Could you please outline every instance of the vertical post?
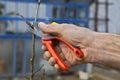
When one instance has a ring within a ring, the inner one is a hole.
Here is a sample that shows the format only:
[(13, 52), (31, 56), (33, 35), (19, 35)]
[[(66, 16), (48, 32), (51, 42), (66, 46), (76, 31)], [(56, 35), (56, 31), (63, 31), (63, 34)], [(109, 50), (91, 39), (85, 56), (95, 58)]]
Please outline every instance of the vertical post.
[(57, 18), (60, 18), (61, 13), (60, 15), (61, 12), (60, 9), (61, 11), (61, 6), (57, 6)]
[(49, 19), (53, 17), (52, 15), (52, 11), (53, 5), (51, 8), (51, 5), (46, 3), (46, 10), (45, 8), (46, 12), (46, 22), (49, 23)]
[(89, 19), (89, 4), (85, 4), (85, 17), (84, 18), (86, 19), (84, 19), (86, 22), (85, 27), (87, 27), (88, 29), (88, 25), (89, 21), (88, 23)]
[[(18, 21), (14, 21), (16, 22), (15, 25), (15, 33), (18, 33)], [(15, 12), (18, 13), (18, 2), (15, 2)]]
[[(35, 36), (36, 38), (35, 34), (32, 34), (32, 56), (30, 60), (30, 65), (31, 63), (30, 68), (31, 71), (30, 76), (30, 80), (33, 80), (34, 76), (33, 70), (34, 72), (34, 66), (35, 54)], [(33, 24), (33, 26), (35, 22), (36, 24), (38, 17), (38, 13), (40, 4), (40, 0), (38, 0), (38, 2), (35, 15), (35, 19)], [(34, 30), (34, 27), (33, 28)]]
[[(22, 40), (24, 41), (23, 44), (23, 60), (22, 64), (23, 62), (22, 66), (23, 64), (22, 69), (22, 73), (25, 74), (27, 70), (26, 71), (27, 65), (27, 47), (26, 40)], [(29, 17), (29, 4), (26, 4), (26, 17)]]
[[(7, 7), (7, 1), (4, 1), (4, 8), (5, 6), (4, 10), (4, 14), (3, 12), (4, 16), (5, 17), (6, 17), (7, 9), (6, 5)], [(3, 30), (4, 32), (2, 33), (6, 34), (6, 31), (7, 23), (8, 22), (4, 21), (4, 26)]]
[(88, 5), (88, 14), (87, 25), (88, 23), (87, 27), (89, 28), (89, 24), (90, 18), (90, 2)]
[[(29, 17), (29, 13), (31, 12), (29, 11), (29, 4), (26, 4), (26, 16), (27, 18)], [(28, 26), (28, 25), (27, 25)], [(27, 27), (28, 28), (28, 27)]]
[(70, 16), (70, 8), (72, 7), (65, 6), (66, 12), (65, 17), (68, 19)]
[(105, 5), (105, 32), (108, 32), (108, 4), (109, 6), (108, 0), (106, 0)]
[[(17, 75), (16, 74), (17, 62), (16, 64), (17, 60), (17, 40), (15, 38), (13, 41), (13, 48), (14, 46), (13, 51), (13, 76)], [(15, 5), (15, 11), (17, 14), (18, 10), (18, 2), (16, 2)], [(18, 21), (16, 21), (15, 30), (17, 34), (18, 31)]]
[(99, 0), (96, 0), (95, 5), (95, 13), (94, 26), (94, 30), (97, 31), (98, 31), (98, 9), (100, 8), (98, 6), (99, 2), (98, 4)]
[(16, 74), (16, 68), (17, 64), (16, 66), (17, 57), (16, 59), (17, 55), (17, 52), (16, 54), (17, 50), (17, 41), (15, 40), (13, 40), (13, 76), (17, 75)]
[(22, 73), (25, 74), (27, 70), (26, 71), (27, 65), (26, 67), (27, 63), (27, 49), (26, 40), (23, 40), (23, 57), (22, 61), (23, 59), (22, 64), (23, 62), (22, 66), (23, 64), (22, 69)]
[(79, 7), (75, 7), (75, 12), (76, 10), (75, 15), (75, 19), (79, 19), (80, 10)]

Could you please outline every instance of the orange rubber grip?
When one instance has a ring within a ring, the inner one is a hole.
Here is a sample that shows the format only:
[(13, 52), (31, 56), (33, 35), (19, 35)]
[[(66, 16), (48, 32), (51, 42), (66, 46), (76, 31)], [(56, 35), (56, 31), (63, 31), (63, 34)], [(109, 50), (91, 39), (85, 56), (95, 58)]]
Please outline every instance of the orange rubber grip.
[(57, 40), (63, 43), (72, 50), (75, 55), (80, 58), (84, 57), (83, 56), (83, 55), (82, 51), (78, 48), (75, 48), (69, 44), (69, 43), (62, 39), (58, 37), (53, 36), (51, 37), (50, 35), (44, 34), (43, 35), (41, 39), (42, 42), (46, 47), (50, 53), (56, 60), (56, 61), (59, 66), (61, 70), (66, 71), (68, 70), (68, 66), (62, 61), (62, 58), (61, 60), (58, 54), (54, 48), (53, 44), (52, 46), (53, 43), (52, 42), (53, 40)]

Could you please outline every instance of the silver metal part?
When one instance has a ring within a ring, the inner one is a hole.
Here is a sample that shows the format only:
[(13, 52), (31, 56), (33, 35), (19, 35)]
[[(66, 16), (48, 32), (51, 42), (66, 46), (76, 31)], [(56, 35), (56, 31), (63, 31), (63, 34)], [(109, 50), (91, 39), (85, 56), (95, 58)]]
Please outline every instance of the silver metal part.
[(35, 27), (33, 28), (35, 29), (30, 28), (30, 32), (34, 33), (36, 36), (41, 37), (42, 36), (42, 32)]

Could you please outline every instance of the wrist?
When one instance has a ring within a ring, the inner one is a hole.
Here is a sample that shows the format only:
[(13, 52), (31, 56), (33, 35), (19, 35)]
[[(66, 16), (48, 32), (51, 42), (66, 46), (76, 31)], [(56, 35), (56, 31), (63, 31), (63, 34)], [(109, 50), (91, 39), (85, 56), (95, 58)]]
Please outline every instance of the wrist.
[[(98, 63), (99, 60), (97, 59), (101, 58), (99, 57), (103, 55), (99, 53), (101, 53), (102, 46), (101, 45), (105, 43), (102, 41), (101, 42), (102, 38), (100, 37), (98, 37), (102, 34), (97, 32), (94, 34), (94, 39), (92, 41), (90, 45), (87, 49), (87, 56), (89, 59), (88, 58), (88, 63)], [(103, 52), (102, 51), (102, 53), (103, 53)]]
[(87, 37), (87, 41), (84, 43), (87, 43), (83, 46), (85, 47), (80, 47), (80, 48), (82, 51), (84, 55), (83, 59), (83, 63), (91, 63), (96, 62), (97, 59), (95, 57), (97, 54), (97, 49), (95, 45), (94, 44), (96, 40), (97, 37), (95, 36), (98, 36), (97, 32), (94, 32), (94, 31), (90, 33), (89, 37)]
[[(88, 49), (87, 52), (88, 50), (89, 62), (90, 63), (96, 63), (101, 64), (103, 60), (103, 58), (105, 58), (108, 53), (107, 51), (110, 49), (106, 47), (109, 46), (111, 43), (112, 42), (108, 40), (109, 34), (107, 33), (102, 33), (96, 32), (95, 37), (92, 43)], [(109, 44), (109, 45), (108, 46), (108, 44)], [(110, 53), (110, 52), (109, 51), (109, 53)]]

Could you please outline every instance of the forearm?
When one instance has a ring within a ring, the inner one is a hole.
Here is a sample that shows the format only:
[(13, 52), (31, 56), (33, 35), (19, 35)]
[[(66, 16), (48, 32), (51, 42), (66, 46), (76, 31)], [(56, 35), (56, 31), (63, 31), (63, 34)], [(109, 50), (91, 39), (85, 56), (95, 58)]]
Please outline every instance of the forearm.
[[(93, 43), (92, 44), (91, 49), (93, 53), (93, 56), (91, 58), (91, 63), (95, 63), (100, 64), (111, 67), (117, 69), (119, 69), (120, 71), (120, 35), (111, 34), (107, 33), (97, 33)], [(92, 56), (92, 53), (91, 54)]]

